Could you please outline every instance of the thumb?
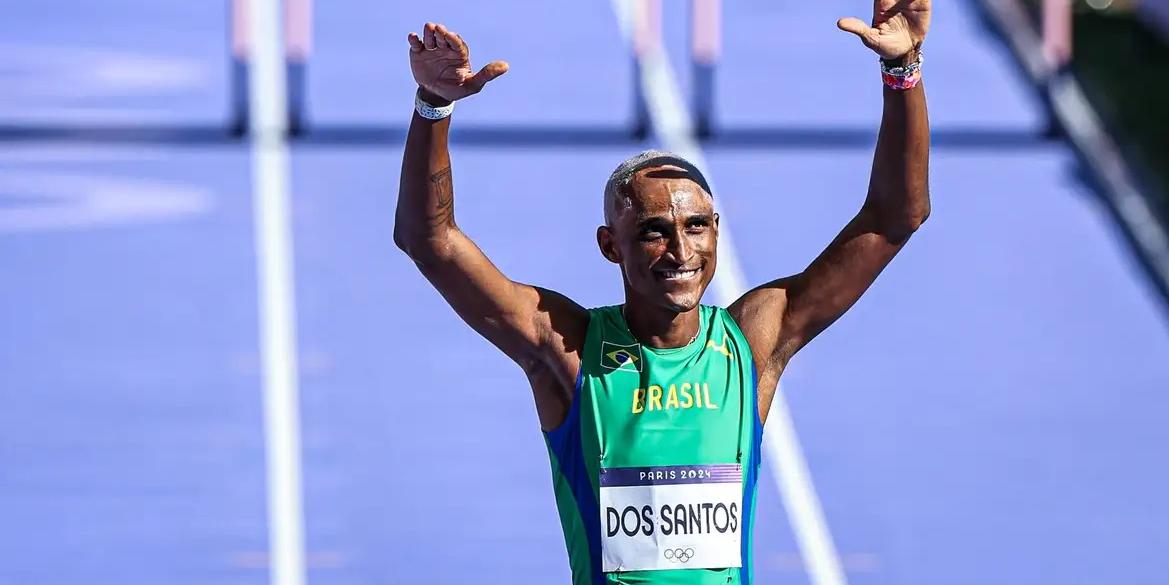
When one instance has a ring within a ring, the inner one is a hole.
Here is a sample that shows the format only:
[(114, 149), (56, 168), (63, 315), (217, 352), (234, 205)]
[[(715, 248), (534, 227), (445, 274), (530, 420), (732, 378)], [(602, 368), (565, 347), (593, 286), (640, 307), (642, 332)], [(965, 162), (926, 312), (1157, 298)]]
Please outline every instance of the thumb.
[(477, 91), (481, 90), (486, 83), (506, 73), (509, 69), (508, 63), (504, 61), (493, 61), (485, 66), (470, 79), (469, 84)]
[(839, 19), (837, 23), (838, 28), (846, 32), (852, 33), (860, 37), (862, 41), (866, 41), (869, 33), (871, 29), (863, 20), (853, 17)]

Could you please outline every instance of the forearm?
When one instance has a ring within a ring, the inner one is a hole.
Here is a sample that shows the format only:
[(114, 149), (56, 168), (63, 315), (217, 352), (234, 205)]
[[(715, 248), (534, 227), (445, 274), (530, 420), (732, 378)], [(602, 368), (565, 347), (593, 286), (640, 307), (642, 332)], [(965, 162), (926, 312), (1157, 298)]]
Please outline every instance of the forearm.
[(883, 116), (875, 154), (866, 207), (883, 232), (896, 239), (909, 236), (928, 217), (930, 209), (928, 188), (929, 126), (924, 85), (920, 82), (915, 88), (906, 90), (883, 89)]
[[(395, 221), (394, 238), (397, 245), (412, 256), (431, 252), (429, 248), (439, 245), (450, 230), (455, 229), (452, 175), (448, 146), (450, 117), (435, 121), (424, 118), (415, 112), (412, 117), (404, 151)], [(425, 94), (422, 98), (434, 105), (444, 105), (440, 97)]]

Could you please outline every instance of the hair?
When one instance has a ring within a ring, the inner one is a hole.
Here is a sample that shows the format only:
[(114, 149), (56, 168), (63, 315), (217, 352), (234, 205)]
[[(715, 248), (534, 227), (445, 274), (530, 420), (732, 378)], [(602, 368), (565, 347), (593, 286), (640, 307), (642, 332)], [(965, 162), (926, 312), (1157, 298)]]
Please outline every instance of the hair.
[(604, 215), (606, 224), (612, 225), (613, 214), (619, 210), (619, 204), (626, 208), (631, 204), (628, 189), (635, 174), (643, 169), (664, 166), (674, 166), (682, 169), (709, 195), (713, 197), (711, 189), (702, 172), (692, 163), (678, 154), (657, 150), (645, 150), (623, 161), (611, 174), (605, 186), (604, 195)]

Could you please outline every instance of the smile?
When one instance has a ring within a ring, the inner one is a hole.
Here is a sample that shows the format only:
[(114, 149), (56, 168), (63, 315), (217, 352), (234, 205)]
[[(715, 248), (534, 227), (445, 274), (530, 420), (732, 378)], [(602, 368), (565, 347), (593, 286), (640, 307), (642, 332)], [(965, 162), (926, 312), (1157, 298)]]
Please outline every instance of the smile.
[(688, 270), (665, 270), (656, 272), (661, 279), (676, 281), (681, 280), (688, 280), (697, 277), (700, 271), (699, 269), (690, 269)]

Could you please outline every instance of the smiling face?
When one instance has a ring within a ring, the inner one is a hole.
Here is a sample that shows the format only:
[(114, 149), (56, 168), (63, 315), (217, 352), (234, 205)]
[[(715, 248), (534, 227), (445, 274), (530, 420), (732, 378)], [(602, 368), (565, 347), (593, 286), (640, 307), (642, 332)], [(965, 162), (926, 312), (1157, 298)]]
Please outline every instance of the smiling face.
[(635, 294), (646, 302), (681, 313), (696, 308), (715, 271), (718, 229), (718, 216), (714, 211), (712, 197), (681, 168), (673, 166), (658, 166), (637, 171), (622, 195), (625, 201), (609, 202), (617, 207), (608, 214), (609, 225), (598, 228), (598, 242), (605, 257), (621, 266), (628, 294)]

